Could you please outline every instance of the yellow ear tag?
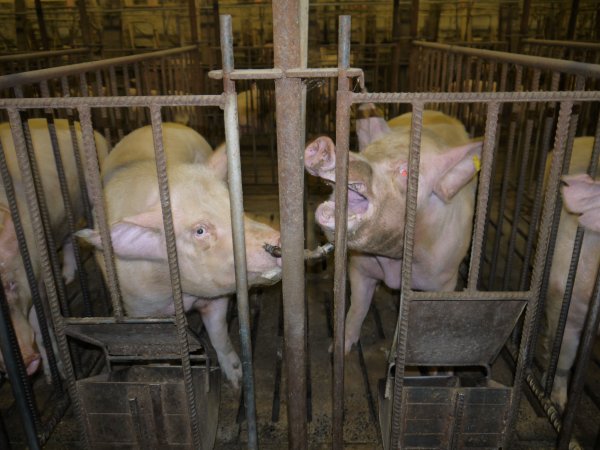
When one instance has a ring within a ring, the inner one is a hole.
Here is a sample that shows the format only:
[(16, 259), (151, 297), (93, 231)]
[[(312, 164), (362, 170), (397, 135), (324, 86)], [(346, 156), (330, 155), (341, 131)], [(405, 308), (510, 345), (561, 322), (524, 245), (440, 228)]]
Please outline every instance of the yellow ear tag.
[(479, 172), (481, 168), (481, 161), (478, 155), (473, 155), (473, 162), (476, 172)]

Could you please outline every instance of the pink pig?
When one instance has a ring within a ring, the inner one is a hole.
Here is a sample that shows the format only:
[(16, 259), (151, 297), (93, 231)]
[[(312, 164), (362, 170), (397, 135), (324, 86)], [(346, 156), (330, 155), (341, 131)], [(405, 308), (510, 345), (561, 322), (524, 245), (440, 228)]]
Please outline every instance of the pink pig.
[[(39, 326), (35, 311), (32, 307), (31, 293), (24, 266), (20, 255), (14, 223), (9, 210), (4, 185), (0, 183), (0, 273), (13, 324), (23, 359), (29, 375), (34, 374), (42, 361), (46, 376), (50, 377), (45, 350), (42, 344)], [(74, 277), (75, 267), (70, 252), (71, 244), (68, 232), (65, 212), (52, 147), (47, 121), (43, 119), (30, 119), (28, 123), (35, 155), (48, 207), (51, 228), (56, 242), (65, 242), (63, 249), (66, 264), (63, 268), (63, 275), (68, 283)], [(9, 123), (1, 123), (0, 128), (0, 137), (14, 185), (21, 220), (26, 238), (35, 276), (39, 281), (41, 294), (45, 293), (40, 276), (41, 265), (39, 251), (35, 241), (10, 127)], [(78, 181), (70, 129), (67, 120), (59, 119), (54, 121), (58, 143), (67, 181), (69, 195), (76, 219), (82, 215), (82, 195)], [(95, 133), (95, 140), (98, 156), (101, 161), (108, 152), (109, 145), (101, 134)], [(79, 152), (84, 157), (83, 144), (79, 122), (75, 124)], [(0, 353), (0, 370), (4, 371), (4, 361)]]
[[(345, 337), (345, 352), (349, 352), (360, 336), (360, 329), (367, 313), (377, 284), (382, 281), (392, 289), (400, 288), (403, 245), (411, 114), (405, 114), (395, 119), (397, 128), (390, 128), (382, 118), (372, 117), (357, 121), (357, 132), (362, 149), (359, 153), (350, 153), (348, 190), (348, 249), (355, 251), (350, 255), (349, 274), (351, 289), (351, 304), (346, 318)], [(459, 265), (467, 253), (471, 240), (477, 168), (473, 161), (481, 155), (482, 142), (470, 142), (463, 125), (455, 119), (436, 111), (424, 111), (414, 254), (412, 288), (424, 290), (452, 291), (456, 287)], [(335, 181), (335, 144), (327, 137), (319, 137), (305, 149), (305, 167), (309, 173), (327, 180)], [(316, 219), (329, 239), (333, 240), (335, 203), (330, 199), (316, 209)]]
[(569, 378), (571, 369), (575, 361), (580, 340), (600, 263), (600, 179), (594, 180), (585, 173), (590, 161), (594, 137), (578, 137), (574, 141), (569, 174), (563, 178), (567, 186), (563, 188), (564, 205), (559, 225), (551, 269), (543, 323), (541, 334), (542, 362), (546, 366), (551, 351), (564, 294), (578, 223), (586, 228), (583, 241), (561, 348), (551, 397), (563, 410), (566, 404)]
[[(226, 177), (227, 168), (225, 145), (213, 152), (205, 139), (189, 127), (173, 123), (165, 123), (162, 128), (179, 265), (185, 310), (196, 309), (200, 312), (222, 370), (234, 387), (238, 387), (242, 372), (241, 363), (228, 335), (226, 320), (228, 296), (236, 291), (229, 195)], [(134, 317), (174, 315), (173, 300), (158, 187), (151, 127), (146, 126), (129, 134), (119, 142), (106, 160), (102, 171), (108, 219), (111, 229), (111, 237), (116, 256), (116, 265), (126, 313)], [(277, 245), (279, 241), (279, 231), (245, 216), (245, 228), (248, 280), (250, 285), (267, 285), (279, 281), (281, 274), (279, 260), (265, 251), (264, 244)], [(81, 230), (78, 234), (101, 250), (102, 244), (98, 230)], [(97, 260), (105, 273), (103, 255), (97, 251)]]

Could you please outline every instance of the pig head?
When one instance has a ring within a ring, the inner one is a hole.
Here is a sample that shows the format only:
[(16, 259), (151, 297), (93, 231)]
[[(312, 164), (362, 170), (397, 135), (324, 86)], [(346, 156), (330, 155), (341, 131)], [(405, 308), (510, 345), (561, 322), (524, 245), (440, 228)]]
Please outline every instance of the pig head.
[[(360, 153), (349, 153), (347, 238), (348, 249), (358, 252), (351, 256), (349, 272), (352, 291), (351, 304), (346, 321), (346, 352), (358, 340), (361, 325), (368, 310), (376, 284), (383, 280), (390, 288), (399, 288), (403, 248), (410, 136), (410, 114), (401, 117), (406, 125), (391, 129), (381, 117), (370, 117), (356, 121), (359, 140), (364, 147)], [(454, 290), (459, 266), (470, 244), (475, 195), (475, 179), (482, 142), (470, 142), (463, 126), (455, 119), (433, 111), (425, 111), (422, 131), (418, 191), (412, 287), (424, 290)], [(322, 137), (309, 144), (305, 151), (305, 165), (307, 172), (335, 184), (336, 149), (332, 139)], [(330, 199), (319, 206), (315, 213), (316, 219), (328, 238), (332, 240), (335, 227), (334, 213), (336, 208), (334, 200)]]
[(571, 369), (575, 361), (593, 290), (600, 264), (600, 179), (595, 180), (585, 173), (591, 158), (594, 137), (578, 137), (574, 141), (569, 174), (562, 179), (566, 184), (562, 191), (564, 201), (555, 244), (541, 333), (541, 362), (546, 368), (551, 353), (563, 300), (573, 251), (574, 241), (578, 225), (585, 227), (585, 231), (564, 332), (551, 398), (560, 408), (565, 409)]
[[(188, 137), (191, 142), (199, 134), (188, 128), (164, 123), (163, 132), (168, 164), (168, 176), (179, 269), (186, 311), (196, 307), (200, 312), (223, 371), (236, 388), (241, 376), (241, 366), (228, 335), (225, 319), (228, 295), (236, 292), (236, 286), (228, 186), (226, 182), (226, 155), (224, 146), (214, 153), (198, 147), (199, 155), (185, 156), (178, 146), (166, 145), (177, 137)], [(106, 201), (111, 238), (116, 257), (116, 263), (125, 309), (128, 315), (138, 317), (174, 315), (172, 291), (169, 273), (162, 213), (159, 198), (155, 162), (140, 156), (135, 163), (115, 168), (112, 173), (104, 172)], [(246, 257), (249, 285), (267, 285), (279, 281), (281, 272), (278, 260), (265, 251), (264, 244), (278, 245), (279, 233), (270, 227), (245, 217)], [(150, 127), (145, 127), (124, 138), (107, 159), (108, 164), (123, 151), (140, 155), (153, 147)], [(97, 230), (83, 230), (78, 234), (100, 249), (103, 245)], [(104, 259), (98, 257), (101, 267)]]

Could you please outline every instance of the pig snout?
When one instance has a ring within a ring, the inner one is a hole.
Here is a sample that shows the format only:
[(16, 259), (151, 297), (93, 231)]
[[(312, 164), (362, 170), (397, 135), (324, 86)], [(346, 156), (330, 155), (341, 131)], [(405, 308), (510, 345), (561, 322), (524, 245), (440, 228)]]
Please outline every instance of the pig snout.
[(320, 137), (307, 146), (305, 150), (305, 166), (308, 172), (312, 175), (332, 179), (333, 175), (332, 173), (335, 168), (335, 146), (332, 140), (327, 137)]
[(24, 358), (24, 363), (26, 367), (26, 371), (29, 376), (33, 375), (38, 369), (40, 365), (41, 361), (41, 357), (39, 353), (33, 353)]
[(281, 258), (273, 255), (266, 248), (280, 247), (280, 233), (271, 227), (248, 218), (245, 218), (245, 227), (248, 271), (253, 279), (253, 284), (272, 284), (280, 280), (281, 276)]

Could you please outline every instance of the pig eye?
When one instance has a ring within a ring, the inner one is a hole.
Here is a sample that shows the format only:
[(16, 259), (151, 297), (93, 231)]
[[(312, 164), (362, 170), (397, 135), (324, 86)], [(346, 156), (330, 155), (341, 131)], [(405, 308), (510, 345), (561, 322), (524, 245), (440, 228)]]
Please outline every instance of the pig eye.
[(195, 235), (199, 237), (199, 236), (203, 236), (206, 232), (206, 231), (204, 227), (198, 227), (195, 231)]

